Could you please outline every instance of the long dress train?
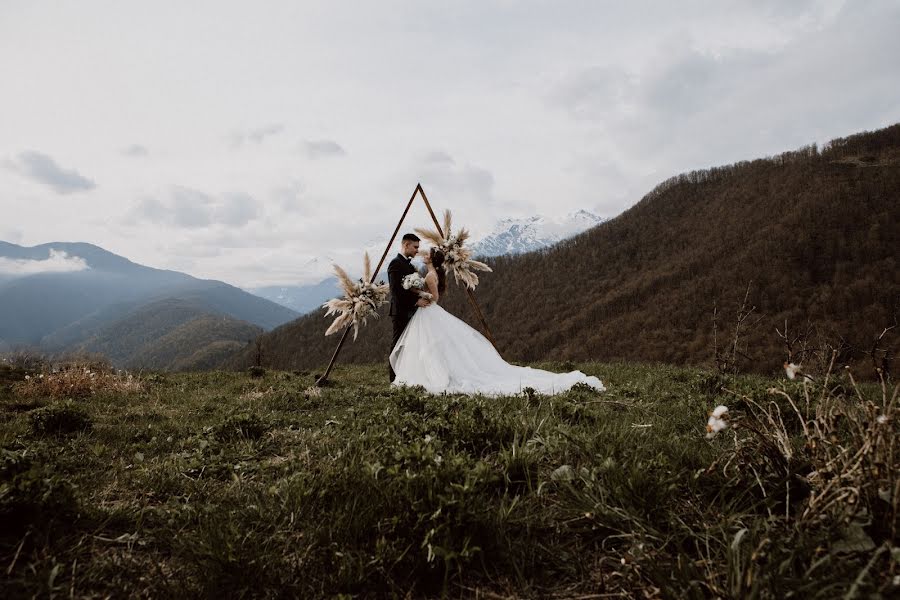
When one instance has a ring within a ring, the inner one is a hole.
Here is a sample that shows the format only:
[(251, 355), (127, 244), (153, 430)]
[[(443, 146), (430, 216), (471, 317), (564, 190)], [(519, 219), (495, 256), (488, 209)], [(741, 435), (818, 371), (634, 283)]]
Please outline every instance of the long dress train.
[(396, 374), (394, 385), (420, 385), (431, 393), (448, 393), (481, 394), (491, 396), (520, 394), (527, 387), (544, 394), (555, 394), (567, 390), (577, 383), (584, 383), (600, 391), (606, 390), (599, 378), (580, 372), (559, 373), (508, 364), (484, 336), (464, 322), (443, 309), (440, 305), (435, 304), (417, 310), (390, 355), (390, 362)]

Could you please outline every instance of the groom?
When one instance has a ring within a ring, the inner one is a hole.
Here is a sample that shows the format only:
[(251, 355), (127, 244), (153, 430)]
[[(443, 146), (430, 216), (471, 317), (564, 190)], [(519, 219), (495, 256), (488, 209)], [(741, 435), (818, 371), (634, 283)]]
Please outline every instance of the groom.
[[(421, 239), (412, 233), (403, 234), (401, 245), (401, 252), (389, 263), (388, 270), (389, 285), (391, 296), (390, 309), (389, 313), (393, 324), (393, 335), (389, 354), (393, 349), (418, 307), (425, 307), (431, 303), (427, 300), (419, 297), (417, 291), (404, 289), (402, 284), (404, 277), (417, 271), (411, 263), (411, 259), (417, 254)], [(395, 378), (395, 373), (389, 361), (389, 376), (392, 383)]]

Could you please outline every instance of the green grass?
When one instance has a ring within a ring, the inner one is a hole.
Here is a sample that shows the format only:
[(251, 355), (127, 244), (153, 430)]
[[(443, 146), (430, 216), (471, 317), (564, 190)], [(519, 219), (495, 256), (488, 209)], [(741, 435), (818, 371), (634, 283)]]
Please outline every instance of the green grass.
[[(802, 385), (749, 376), (731, 380), (704, 370), (656, 365), (580, 364), (582, 371), (600, 376), (609, 389), (602, 395), (580, 388), (555, 397), (535, 395), (495, 399), (459, 396), (430, 396), (418, 390), (392, 390), (382, 367), (338, 367), (320, 396), (308, 391), (315, 378), (311, 373), (270, 372), (261, 377), (219, 372), (153, 376), (137, 394), (101, 393), (67, 403), (44, 398), (23, 398), (0, 386), (0, 445), (3, 449), (0, 500), (0, 596), (233, 597), (458, 597), (635, 596), (660, 597), (833, 597), (845, 594), (895, 593), (896, 550), (889, 551), (891, 534), (866, 526), (866, 539), (877, 546), (846, 550), (846, 523), (799, 526), (793, 513), (804, 498), (784, 499), (769, 490), (765, 473), (736, 472), (736, 438), (729, 432), (707, 441), (704, 429), (708, 412), (719, 403), (734, 405), (739, 401), (720, 386), (757, 399), (773, 384), (799, 394)], [(574, 366), (551, 362), (540, 366), (560, 371)], [(7, 370), (7, 380), (23, 376)]]

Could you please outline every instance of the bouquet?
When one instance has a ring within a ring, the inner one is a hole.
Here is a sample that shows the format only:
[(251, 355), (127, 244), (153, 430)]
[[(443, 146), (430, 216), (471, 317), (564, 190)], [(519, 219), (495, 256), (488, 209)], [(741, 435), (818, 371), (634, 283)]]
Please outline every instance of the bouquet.
[(433, 296), (428, 292), (425, 291), (426, 283), (423, 277), (418, 273), (413, 273), (404, 277), (402, 283), (402, 287), (407, 290), (419, 290), (418, 295), (423, 298), (430, 300)]
[(415, 229), (416, 232), (442, 251), (445, 257), (443, 268), (448, 274), (452, 273), (457, 283), (461, 281), (470, 289), (475, 289), (479, 281), (478, 276), (473, 271), (493, 272), (491, 268), (483, 262), (473, 260), (471, 251), (463, 246), (470, 234), (465, 228), (461, 228), (455, 235), (451, 233), (452, 218), (449, 209), (444, 214), (444, 223), (443, 232), (421, 229)]
[(369, 317), (378, 318), (377, 309), (387, 302), (389, 294), (389, 286), (382, 281), (377, 283), (372, 282), (370, 258), (367, 252), (364, 258), (364, 277), (354, 282), (340, 266), (334, 264), (334, 269), (345, 296), (327, 301), (322, 307), (327, 309), (325, 318), (337, 313), (336, 318), (324, 335), (330, 335), (350, 325), (354, 327), (354, 341), (357, 337), (360, 325), (365, 325)]

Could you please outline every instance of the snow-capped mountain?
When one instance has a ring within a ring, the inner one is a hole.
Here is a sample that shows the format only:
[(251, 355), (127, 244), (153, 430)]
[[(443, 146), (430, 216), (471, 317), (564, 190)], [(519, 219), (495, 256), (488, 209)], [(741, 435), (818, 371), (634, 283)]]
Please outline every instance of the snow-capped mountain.
[(550, 218), (539, 215), (527, 218), (501, 220), (490, 234), (472, 245), (473, 252), (477, 256), (487, 257), (528, 252), (543, 248), (575, 235), (602, 223), (604, 219), (585, 210), (579, 210), (564, 217)]

